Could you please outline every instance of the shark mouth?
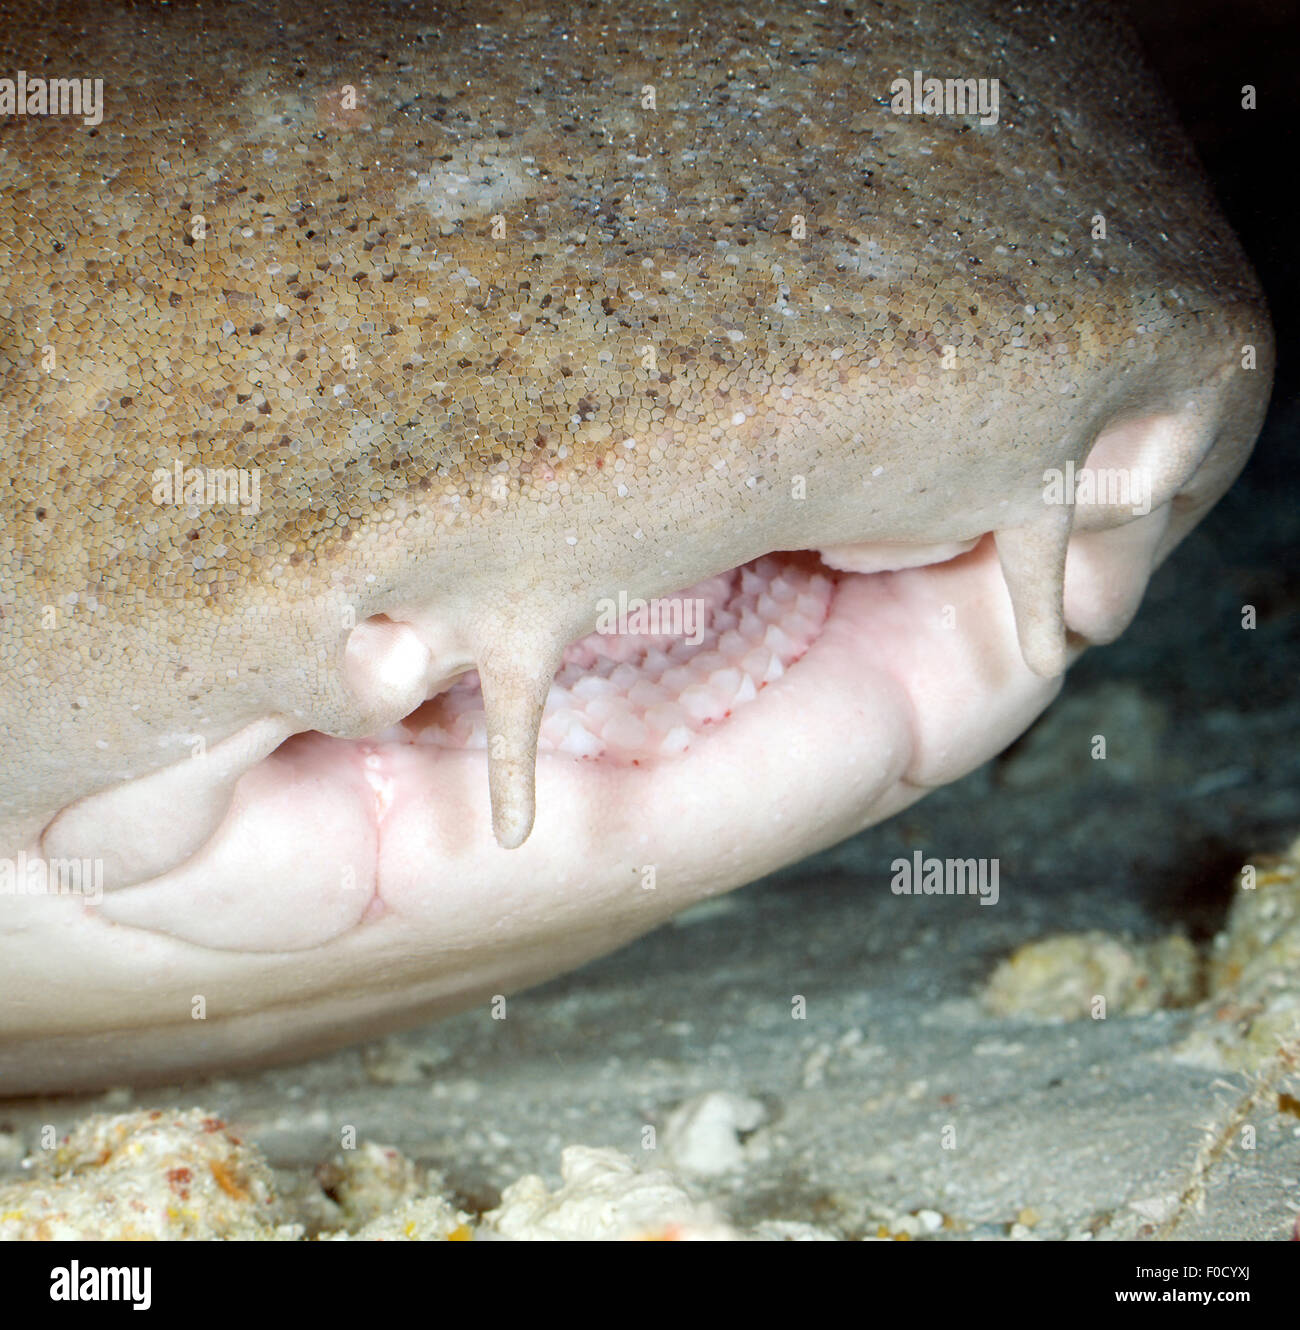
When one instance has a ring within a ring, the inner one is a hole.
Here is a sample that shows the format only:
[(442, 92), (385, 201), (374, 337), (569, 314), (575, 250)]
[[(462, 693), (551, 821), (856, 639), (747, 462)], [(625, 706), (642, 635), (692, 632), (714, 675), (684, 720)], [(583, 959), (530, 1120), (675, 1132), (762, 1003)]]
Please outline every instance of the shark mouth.
[[(821, 633), (834, 596), (835, 578), (811, 556), (767, 556), (700, 583), (676, 596), (648, 601), (624, 598), (607, 630), (599, 629), (567, 647), (546, 699), (538, 734), (537, 751), (631, 766), (684, 753), (706, 728), (724, 721), (797, 662)], [(457, 749), (488, 748), (488, 722), (479, 673), (470, 671), (377, 739)]]
[[(992, 535), (950, 546), (854, 546), (767, 555), (657, 603), (627, 602), (617, 620), (567, 647), (525, 728), (524, 832), (512, 835), (513, 766), (488, 798), (482, 770), (499, 758), (492, 689), (472, 669), (441, 680), (399, 721), (361, 740), (287, 731), (283, 719), (259, 721), (210, 750), (204, 763), (183, 763), (74, 803), (47, 827), (38, 851), (50, 859), (92, 854), (104, 865), (104, 894), (82, 917), (222, 951), (295, 952), (413, 920), (435, 926), (444, 947), (478, 945), (485, 898), (508, 919), (528, 879), (583, 892), (643, 892), (635, 933), (687, 902), (850, 835), (981, 764), (1011, 741), (1052, 699), (1060, 680), (1029, 668), (1037, 611), (1053, 605), (1065, 665), (1067, 628), (1101, 641), (1117, 634), (1134, 611), (1168, 524), (1168, 507), (1111, 531), (1075, 533), (1064, 577), (1046, 590), (1032, 570), (1007, 570), (1008, 544)], [(410, 625), (385, 621), (369, 625), (386, 642), (384, 662), (411, 657)]]

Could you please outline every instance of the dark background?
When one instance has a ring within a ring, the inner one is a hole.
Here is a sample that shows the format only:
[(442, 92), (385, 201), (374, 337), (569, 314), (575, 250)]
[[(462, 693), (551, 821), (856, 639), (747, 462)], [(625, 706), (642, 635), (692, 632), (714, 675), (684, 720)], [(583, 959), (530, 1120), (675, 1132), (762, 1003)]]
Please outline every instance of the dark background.
[[(1297, 221), (1294, 202), (1300, 155), (1300, 35), (1300, 6), (1275, 0), (1222, 3), (1213, 0), (1126, 0), (1120, 6), (1136, 26), (1150, 60), (1171, 96), (1207, 170), (1226, 213), (1241, 238), (1268, 292), (1283, 354), (1275, 395), (1275, 409), (1282, 400), (1294, 401), (1300, 376), (1297, 366), (1297, 319), (1300, 315), (1300, 273), (1295, 256)], [(1243, 84), (1256, 86), (1259, 109), (1248, 113), (1238, 109)], [(1261, 447), (1267, 461), (1275, 450)]]

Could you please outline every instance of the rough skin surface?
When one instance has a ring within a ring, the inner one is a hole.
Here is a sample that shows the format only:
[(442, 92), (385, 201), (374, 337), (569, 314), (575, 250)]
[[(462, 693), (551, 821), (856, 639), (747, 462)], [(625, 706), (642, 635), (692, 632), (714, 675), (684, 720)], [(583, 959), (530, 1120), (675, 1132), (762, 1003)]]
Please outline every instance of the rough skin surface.
[[(159, 738), (179, 729), (216, 737), (259, 706), (291, 707), (326, 732), (368, 730), (342, 679), (343, 603), (361, 619), (416, 596), (487, 600), (511, 591), (544, 605), (567, 641), (611, 586), (667, 593), (772, 549), (854, 539), (964, 538), (991, 529), (994, 502), (1038, 483), (1041, 466), (1122, 401), (1130, 378), (1185, 329), (1226, 346), (1260, 321), (1255, 286), (1182, 138), (1170, 129), (1126, 33), (1094, 4), (1033, 5), (1010, 25), (997, 6), (965, 5), (959, 34), (949, 9), (750, 4), (718, 22), (711, 4), (501, 5), (429, 5), (414, 24), (407, 6), (290, 3), (244, 8), (4, 5), (0, 66), (21, 69), (40, 51), (60, 70), (102, 73), (109, 109), (93, 134), (19, 116), (5, 120), (0, 175), (0, 364), (8, 485), (0, 493), (4, 767), (22, 759), (26, 779), (1, 793), (11, 819), (160, 763)], [(994, 51), (1003, 82), (1000, 124), (889, 114), (887, 85), (928, 50), (958, 68), (983, 69)], [(255, 516), (154, 504), (152, 475), (180, 458), (189, 466), (261, 468), (263, 504)], [(832, 477), (885, 464), (906, 449), (899, 488), (847, 506)], [(1100, 212), (1119, 243), (1095, 246), (1081, 221)], [(118, 706), (92, 721), (84, 697), (111, 689)], [(648, 570), (636, 532), (673, 555)], [(812, 501), (787, 502), (792, 475), (808, 476)], [(539, 533), (561, 527), (578, 541), (544, 549)], [(954, 370), (935, 368), (941, 346), (958, 348)], [(656, 87), (658, 110), (640, 109), (645, 85)]]
[[(1124, 630), (1154, 568), (1232, 482), (1253, 445), (1272, 376), (1272, 334), (1255, 280), (1124, 28), (1096, 3), (511, 3), (23, 4), (0, 0), (0, 76), (103, 78), (103, 119), (0, 113), (0, 871), (21, 859), (82, 859), (105, 867), (104, 899), (0, 897), (0, 1085), (14, 1092), (110, 1084), (308, 1053), (513, 992), (623, 944), (682, 910), (886, 818), (1002, 750), (1049, 703), (1071, 658)], [(651, 761), (622, 715), (604, 763), (536, 746), (555, 671), (612, 599), (662, 597), (789, 551), (825, 564), (834, 589), (788, 671)], [(482, 751), (386, 742), (383, 736), (473, 670), (482, 684)], [(895, 113), (890, 84), (915, 72), (1000, 80), (999, 115)], [(1147, 476), (1150, 512), (1124, 499), (1049, 500), (1045, 475), (1089, 462)], [(246, 502), (169, 501), (167, 478), (204, 467), (258, 480)]]

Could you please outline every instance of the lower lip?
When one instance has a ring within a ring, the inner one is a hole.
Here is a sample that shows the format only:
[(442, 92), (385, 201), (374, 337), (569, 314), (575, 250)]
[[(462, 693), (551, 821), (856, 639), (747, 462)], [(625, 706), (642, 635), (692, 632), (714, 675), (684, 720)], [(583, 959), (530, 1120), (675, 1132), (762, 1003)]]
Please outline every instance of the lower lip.
[[(346, 741), (309, 733), (290, 740), (241, 779), (228, 817), (202, 851), (163, 877), (107, 893), (98, 911), (106, 919), (224, 950), (290, 952), (399, 927), (437, 937), (439, 948), (474, 947), (502, 921), (535, 916), (543, 934), (566, 921), (581, 932), (636, 933), (690, 901), (812, 852), (906, 806), (928, 788), (955, 778), (999, 750), (1049, 701), (1057, 686), (1030, 674), (1020, 656), (1009, 602), (991, 540), (950, 563), (888, 574), (828, 576), (804, 555), (769, 570), (803, 588), (806, 609), (827, 606), (820, 628), (804, 613), (806, 646), (753, 697), (717, 717), (699, 716), (683, 752), (640, 759), (626, 746), (583, 761), (554, 744), (538, 754), (536, 828), (521, 849), (503, 851), (493, 842), (482, 751), (446, 742), (479, 731), (468, 679), (452, 703), (445, 693), (384, 740)], [(555, 711), (557, 732), (571, 733), (570, 707)], [(586, 640), (575, 651), (607, 650)]]

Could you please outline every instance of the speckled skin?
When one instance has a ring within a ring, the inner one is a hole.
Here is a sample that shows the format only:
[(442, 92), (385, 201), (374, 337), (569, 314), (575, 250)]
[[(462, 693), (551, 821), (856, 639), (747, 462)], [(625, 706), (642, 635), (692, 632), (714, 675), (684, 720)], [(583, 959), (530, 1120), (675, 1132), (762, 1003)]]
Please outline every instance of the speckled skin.
[[(600, 596), (666, 594), (773, 549), (964, 540), (1034, 524), (1045, 468), (1083, 459), (1106, 424), (1204, 395), (1199, 430), (1165, 478), (1180, 494), (1161, 556), (1240, 470), (1268, 395), (1271, 338), (1256, 283), (1123, 31), (1096, 3), (1000, 4), (349, 4), (317, 2), (201, 7), (0, 5), (0, 78), (17, 70), (105, 78), (105, 119), (94, 131), (63, 117), (0, 117), (0, 422), (6, 445), (0, 503), (0, 825), (8, 854), (72, 801), (180, 760), (261, 715), (344, 736), (372, 734), (403, 711), (348, 672), (348, 629), (378, 613), (425, 622), (448, 669), (526, 659), (524, 692), (562, 645), (591, 628)], [(1000, 121), (890, 114), (888, 84), (916, 68), (938, 75), (1001, 78)], [(258, 470), (260, 512), (158, 505), (153, 472), (177, 462)], [(1240, 372), (1244, 343), (1257, 347), (1259, 371)]]
[[(340, 670), (346, 604), (361, 618), (432, 593), (479, 606), (513, 593), (541, 604), (565, 641), (589, 626), (596, 598), (622, 587), (663, 594), (771, 549), (865, 539), (965, 538), (1006, 523), (995, 500), (1037, 501), (1040, 469), (1076, 454), (1140, 376), (1159, 377), (1171, 339), (1220, 359), (1259, 328), (1258, 293), (1180, 138), (1169, 131), (1126, 40), (1088, 5), (1035, 6), (1016, 33), (973, 4), (958, 36), (946, 10), (758, 5), (709, 21), (710, 6), (668, 5), (431, 7), (422, 23), (397, 7), (320, 4), (180, 13), (5, 7), (0, 67), (91, 71), (106, 78), (106, 121), (95, 133), (37, 117), (5, 122), (0, 174), (0, 299), (8, 473), (3, 512), (4, 769), (24, 772), (3, 790), (6, 812), (21, 818), (158, 763), (165, 734), (221, 734), (268, 700), (328, 732), (367, 732)], [(1005, 84), (1000, 125), (888, 114), (888, 83), (918, 60), (983, 68), (992, 49)], [(197, 518), (151, 502), (152, 474), (179, 458), (186, 466), (259, 467), (263, 510), (252, 519), (215, 508)], [(867, 506), (834, 477), (902, 454), (900, 485)], [(1111, 244), (1089, 240), (1091, 213), (1107, 215)], [(808, 475), (811, 500), (787, 499), (791, 475)], [(446, 194), (454, 173), (471, 175), (465, 204)], [(656, 84), (659, 111), (640, 110), (643, 85)], [(958, 348), (954, 371), (935, 367), (943, 344)], [(194, 215), (206, 217), (209, 239), (190, 243)], [(338, 109), (346, 83), (357, 88), (358, 110)], [(809, 218), (805, 241), (789, 236), (795, 212)], [(657, 373), (640, 368), (647, 341), (656, 348)], [(1026, 321), (1030, 302), (1055, 317)]]

